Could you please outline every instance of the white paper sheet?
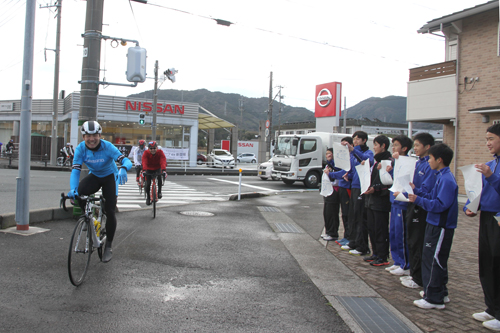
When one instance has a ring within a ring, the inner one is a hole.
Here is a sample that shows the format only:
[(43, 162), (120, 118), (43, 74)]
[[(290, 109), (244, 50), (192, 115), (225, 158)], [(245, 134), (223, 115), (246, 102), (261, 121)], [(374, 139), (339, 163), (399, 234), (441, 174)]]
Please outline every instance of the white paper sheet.
[(359, 177), (360, 181), (361, 189), (361, 193), (363, 193), (367, 191), (370, 185), (371, 181), (371, 173), (369, 160), (367, 159), (364, 164), (360, 164), (355, 167)]
[(348, 149), (347, 146), (344, 146), (339, 143), (334, 143), (333, 147), (334, 155), (334, 162), (336, 167), (342, 169), (346, 171), (349, 171), (351, 166), (350, 163), (350, 154)]
[(413, 181), (415, 166), (417, 161), (415, 158), (406, 156), (400, 156), (395, 162), (393, 173), (393, 185), (390, 189), (391, 192), (405, 192), (413, 194), (409, 183)]
[(470, 202), (466, 207), (466, 208), (475, 213), (477, 213), (481, 196), (482, 188), (482, 175), (472, 164), (457, 168), (462, 171), (464, 178), (464, 185), (467, 196)]
[(393, 179), (390, 173), (388, 172), (387, 171), (387, 167), (391, 165), (392, 161), (390, 160), (383, 160), (379, 163), (381, 163), (381, 168), (379, 171), (380, 179), (383, 185), (392, 185), (393, 183)]

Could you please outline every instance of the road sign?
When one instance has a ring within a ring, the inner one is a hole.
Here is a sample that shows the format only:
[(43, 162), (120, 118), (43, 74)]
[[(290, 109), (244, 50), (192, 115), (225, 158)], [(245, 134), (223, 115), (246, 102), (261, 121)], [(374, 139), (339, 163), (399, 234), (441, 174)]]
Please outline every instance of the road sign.
[[(266, 125), (266, 129), (268, 129), (270, 125), (270, 121), (268, 120), (266, 120), (265, 127)], [(267, 134), (266, 135), (267, 137)]]
[(267, 127), (265, 131), (265, 136), (268, 137), (269, 135), (269, 130)]

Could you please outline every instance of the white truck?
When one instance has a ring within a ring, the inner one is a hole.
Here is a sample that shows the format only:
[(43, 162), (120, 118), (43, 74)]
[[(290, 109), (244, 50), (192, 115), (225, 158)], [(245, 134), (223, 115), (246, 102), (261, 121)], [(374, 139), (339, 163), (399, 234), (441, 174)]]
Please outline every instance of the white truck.
[[(327, 148), (332, 148), (334, 142), (340, 143), (342, 138), (351, 135), (343, 133), (315, 132), (303, 135), (280, 135), (275, 146), (273, 161), (272, 177), (280, 177), (285, 184), (292, 184), (296, 181), (303, 181), (305, 186), (309, 188), (316, 188), (320, 184), (323, 169), (326, 164), (326, 152)], [(374, 136), (369, 136), (367, 144), (372, 149)]]

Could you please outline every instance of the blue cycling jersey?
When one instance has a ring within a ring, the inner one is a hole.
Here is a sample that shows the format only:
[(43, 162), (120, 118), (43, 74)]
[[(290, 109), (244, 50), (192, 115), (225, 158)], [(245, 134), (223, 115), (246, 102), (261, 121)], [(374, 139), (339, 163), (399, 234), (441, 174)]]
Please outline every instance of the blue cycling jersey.
[(83, 141), (76, 147), (73, 163), (73, 169), (81, 169), (82, 164), (85, 163), (91, 173), (98, 177), (104, 177), (112, 174), (116, 174), (118, 171), (115, 161), (121, 162), (121, 160), (126, 157), (111, 143), (102, 139), (100, 141), (100, 147), (95, 151), (88, 149)]

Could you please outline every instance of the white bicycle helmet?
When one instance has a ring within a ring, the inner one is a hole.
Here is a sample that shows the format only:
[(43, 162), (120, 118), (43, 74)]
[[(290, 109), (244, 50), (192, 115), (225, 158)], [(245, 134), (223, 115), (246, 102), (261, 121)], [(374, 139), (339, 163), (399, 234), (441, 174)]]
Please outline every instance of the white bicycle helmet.
[(82, 125), (81, 130), (82, 135), (89, 134), (93, 134), (102, 133), (102, 128), (98, 122), (96, 121), (87, 121)]

